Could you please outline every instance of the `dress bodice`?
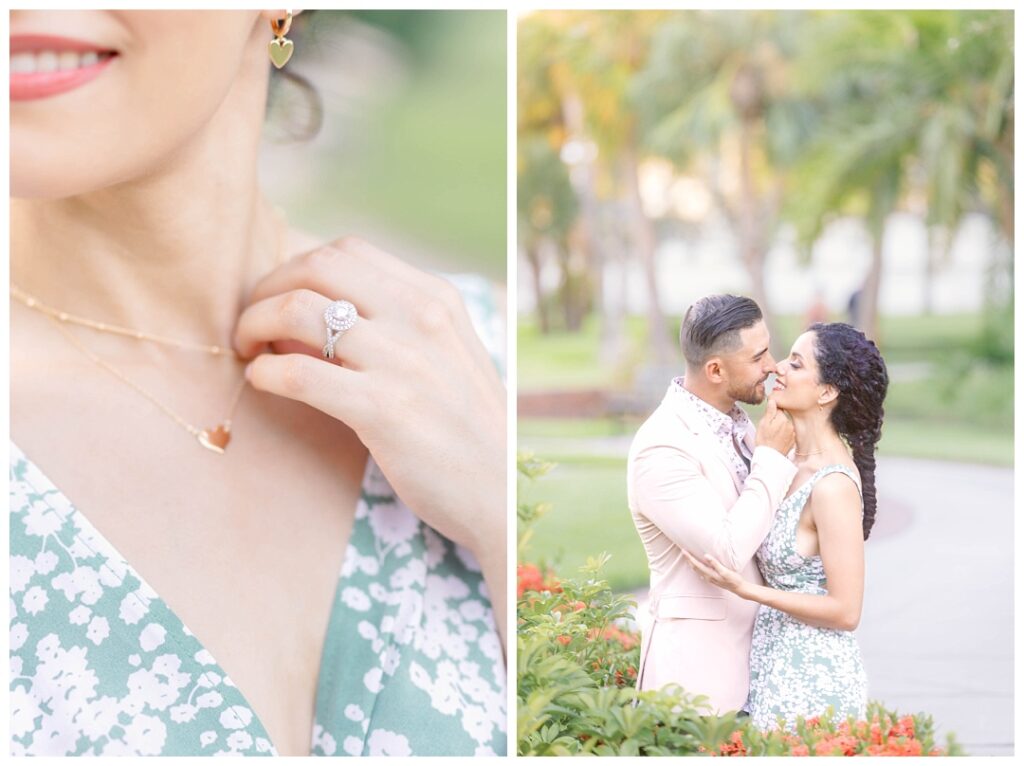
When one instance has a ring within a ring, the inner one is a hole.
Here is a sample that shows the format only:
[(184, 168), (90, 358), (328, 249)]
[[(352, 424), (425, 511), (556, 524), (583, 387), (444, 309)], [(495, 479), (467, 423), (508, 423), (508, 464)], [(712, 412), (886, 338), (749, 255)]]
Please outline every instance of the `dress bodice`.
[(826, 578), (823, 564), (820, 555), (804, 556), (796, 550), (796, 534), (802, 511), (816, 483), (825, 476), (837, 472), (846, 474), (860, 487), (856, 474), (847, 466), (840, 464), (831, 464), (820, 469), (783, 501), (776, 513), (771, 529), (756, 554), (757, 563), (766, 585), (776, 589), (821, 594), (826, 593)]

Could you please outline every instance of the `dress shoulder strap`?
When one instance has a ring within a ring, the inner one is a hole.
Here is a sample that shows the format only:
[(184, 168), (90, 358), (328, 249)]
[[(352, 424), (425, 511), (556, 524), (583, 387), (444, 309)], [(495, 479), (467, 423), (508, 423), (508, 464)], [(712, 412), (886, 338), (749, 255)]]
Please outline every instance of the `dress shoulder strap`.
[(834, 473), (841, 473), (849, 477), (855, 484), (862, 501), (862, 514), (863, 512), (863, 500), (862, 487), (859, 479), (856, 473), (848, 466), (841, 464), (830, 464), (819, 469), (808, 483), (812, 485), (825, 476)]

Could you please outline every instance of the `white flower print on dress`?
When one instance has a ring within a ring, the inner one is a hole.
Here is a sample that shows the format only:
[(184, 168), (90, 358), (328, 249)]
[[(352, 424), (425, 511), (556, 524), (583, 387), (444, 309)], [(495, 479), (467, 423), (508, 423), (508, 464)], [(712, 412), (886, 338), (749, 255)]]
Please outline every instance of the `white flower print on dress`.
[(223, 698), (221, 694), (215, 690), (210, 691), (200, 695), (195, 698), (195, 704), (200, 708), (215, 708), (220, 706), (223, 702)]
[(75, 718), (75, 722), (80, 728), (83, 734), (92, 739), (97, 740), (108, 735), (110, 731), (118, 722), (120, 707), (116, 698), (109, 696), (103, 696), (91, 700), (82, 707), (81, 711)]
[(369, 756), (408, 756), (412, 754), (408, 739), (402, 734), (382, 729), (375, 729), (368, 738)]
[(48, 602), (48, 597), (45, 591), (39, 586), (33, 586), (27, 590), (22, 600), (22, 608), (31, 615), (37, 614), (43, 610)]
[(241, 730), (237, 730), (229, 734), (226, 740), (227, 746), (233, 751), (249, 749), (253, 744), (253, 738), (247, 731)]
[(54, 552), (46, 550), (41, 550), (36, 556), (34, 562), (35, 570), (38, 574), (43, 575), (49, 574), (56, 567), (59, 562), (58, 556)]
[(11, 735), (15, 737), (21, 737), (30, 732), (36, 727), (36, 719), (44, 713), (36, 700), (22, 685), (12, 687), (9, 697)]
[(157, 623), (149, 623), (142, 630), (139, 637), (139, 642), (142, 649), (147, 652), (152, 651), (163, 644), (166, 636), (166, 629), (161, 625)]
[(128, 594), (122, 599), (119, 609), (119, 616), (122, 621), (128, 625), (133, 625), (137, 623), (147, 615), (149, 611), (149, 600), (139, 588), (138, 590)]
[(184, 703), (170, 707), (170, 719), (176, 723), (182, 723), (191, 721), (195, 718), (199, 708), (194, 705), (186, 703)]
[(22, 623), (15, 623), (11, 625), (10, 634), (10, 640), (9, 647), (12, 652), (19, 650), (24, 644), (29, 634), (28, 627)]
[(167, 731), (166, 726), (161, 718), (151, 715), (141, 714), (134, 717), (132, 721), (125, 727), (124, 740), (125, 744), (129, 746), (135, 754), (146, 756), (153, 755), (159, 755), (165, 742)]
[(22, 555), (15, 555), (10, 557), (10, 589), (11, 593), (19, 593), (24, 590), (36, 572), (36, 567), (32, 559)]
[(101, 644), (104, 639), (108, 636), (110, 631), (108, 622), (106, 618), (101, 616), (96, 616), (90, 621), (86, 635), (91, 642), (97, 645)]
[(227, 729), (239, 729), (248, 726), (252, 719), (252, 712), (247, 708), (239, 706), (228, 706), (220, 715), (219, 719), (221, 726)]
[(45, 503), (41, 501), (34, 501), (23, 514), (23, 523), (27, 534), (38, 537), (46, 537), (58, 531), (63, 525), (63, 518)]
[(344, 603), (351, 608), (357, 611), (364, 612), (370, 608), (370, 600), (366, 593), (359, 589), (354, 587), (347, 587), (342, 591), (341, 598)]
[(72, 624), (81, 625), (85, 624), (89, 621), (92, 611), (90, 607), (84, 605), (80, 605), (72, 609), (69, 615), (69, 620)]

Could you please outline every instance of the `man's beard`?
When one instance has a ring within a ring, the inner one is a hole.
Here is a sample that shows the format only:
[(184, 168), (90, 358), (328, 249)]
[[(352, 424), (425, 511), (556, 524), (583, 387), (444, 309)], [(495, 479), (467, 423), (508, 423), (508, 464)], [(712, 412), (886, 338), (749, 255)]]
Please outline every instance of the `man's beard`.
[(737, 390), (730, 386), (727, 390), (727, 395), (735, 401), (741, 402), (746, 404), (755, 405), (761, 404), (764, 400), (765, 396), (763, 392), (759, 394), (757, 388), (765, 381), (758, 381), (747, 389)]

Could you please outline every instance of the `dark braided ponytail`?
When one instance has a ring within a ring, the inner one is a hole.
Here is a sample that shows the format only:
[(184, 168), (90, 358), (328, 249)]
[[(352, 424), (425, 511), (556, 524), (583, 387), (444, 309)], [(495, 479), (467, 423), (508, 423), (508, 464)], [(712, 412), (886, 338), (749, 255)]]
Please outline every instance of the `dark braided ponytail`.
[(808, 331), (815, 333), (815, 358), (818, 365), (820, 383), (833, 385), (840, 393), (831, 414), (831, 422), (838, 434), (846, 440), (850, 447), (861, 478), (864, 509), (863, 532), (866, 540), (874, 523), (876, 508), (875, 469), (875, 449), (880, 438), (884, 412), (883, 404), (888, 384), (888, 375), (884, 361), (876, 345), (859, 330), (845, 323), (816, 323)]

